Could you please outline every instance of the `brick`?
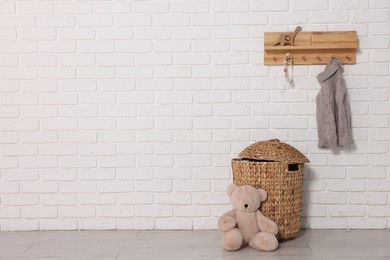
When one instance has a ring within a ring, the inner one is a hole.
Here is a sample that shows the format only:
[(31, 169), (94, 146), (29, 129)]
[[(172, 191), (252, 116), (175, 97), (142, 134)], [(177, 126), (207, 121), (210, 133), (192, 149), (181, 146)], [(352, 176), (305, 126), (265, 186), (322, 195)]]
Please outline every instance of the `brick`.
[(195, 52), (224, 52), (229, 51), (230, 46), (228, 41), (220, 40), (202, 40), (194, 42), (193, 41), (192, 47), (192, 51)]
[(20, 209), (15, 207), (2, 207), (0, 210), (0, 219), (16, 219), (20, 218), (21, 214), (20, 213)]
[(230, 201), (229, 197), (224, 193), (195, 193), (193, 196), (193, 201), (194, 205), (211, 205), (228, 204)]
[(191, 206), (184, 205), (180, 205), (174, 207), (173, 215), (179, 217), (206, 217), (210, 216), (210, 208), (209, 206), (197, 205), (196, 206), (190, 205)]
[(384, 192), (388, 192), (390, 189), (389, 185), (390, 181), (386, 180), (367, 180), (367, 191), (372, 191), (376, 192), (380, 191)]
[[(92, 13), (93, 8), (92, 3), (88, 2), (56, 2), (55, 5), (55, 9), (56, 13), (63, 14), (85, 14)], [(95, 12), (97, 11), (95, 10), (94, 10)]]
[(261, 77), (268, 76), (269, 74), (269, 68), (265, 68), (252, 66), (242, 65), (244, 66), (232, 66), (231, 69), (231, 75), (234, 77)]
[(133, 180), (152, 180), (153, 178), (153, 169), (144, 169), (124, 168), (119, 168), (121, 169), (116, 169), (116, 176), (118, 180), (126, 179)]
[[(46, 195), (24, 194), (2, 194), (2, 205), (5, 206), (29, 206), (38, 205), (40, 201), (40, 196), (44, 196)], [(49, 194), (52, 195), (54, 194)]]
[(108, 170), (110, 169), (91, 169), (88, 168), (84, 169), (79, 169), (78, 172), (78, 176), (80, 180), (111, 180), (115, 179), (115, 173), (114, 169)]
[(159, 54), (137, 54), (136, 59), (137, 65), (145, 66), (158, 65), (171, 65), (172, 63), (172, 56), (169, 54), (165, 54), (161, 53)]
[(327, 184), (328, 191), (340, 191), (344, 192), (347, 191), (352, 192), (356, 192), (365, 191), (366, 183), (365, 181), (361, 180), (329, 180), (328, 179)]
[(58, 184), (57, 182), (46, 182), (26, 181), (22, 181), (24, 182), (20, 182), (20, 191), (23, 193), (39, 193), (37, 194), (46, 193), (56, 193), (59, 191)]
[(229, 15), (227, 14), (205, 14), (201, 13), (203, 14), (196, 14), (192, 15), (191, 20), (191, 24), (194, 26), (219, 26), (228, 25), (229, 23)]
[(140, 206), (135, 206), (135, 216), (140, 217), (155, 217), (153, 218), (160, 217), (171, 217), (172, 215), (172, 206), (162, 205), (138, 205)]
[(335, 9), (345, 10), (364, 9), (368, 9), (369, 7), (369, 1), (367, 0), (358, 1), (346, 2), (345, 1), (343, 2), (335, 0), (332, 0), (331, 4), (334, 10)]
[(155, 147), (156, 145), (155, 151), (156, 149), (156, 154), (160, 155), (161, 154), (167, 154), (165, 155), (172, 154), (190, 154), (192, 151), (192, 147), (190, 144), (184, 143), (168, 143), (166, 144), (162, 143), (160, 144), (156, 144)]
[(175, 162), (178, 167), (206, 167), (211, 165), (211, 157), (208, 155), (177, 155), (173, 158), (175, 158)]
[(178, 218), (172, 217), (174, 218), (164, 218), (156, 219), (155, 223), (155, 227), (157, 230), (162, 229), (166, 229), (168, 228), (174, 230), (187, 230), (192, 229), (193, 225), (192, 226), (192, 221), (191, 219), (183, 218)]
[(109, 41), (97, 41), (92, 43), (90, 42), (80, 42), (77, 44), (78, 50), (81, 53), (107, 53), (114, 52), (114, 43)]
[(40, 169), (39, 172), (40, 179), (46, 181), (73, 181), (77, 180), (77, 173), (75, 169)]
[(173, 165), (173, 157), (170, 155), (141, 155), (143, 156), (138, 156), (136, 162), (138, 167), (172, 167)]
[(36, 18), (38, 27), (74, 27), (75, 25), (75, 21), (74, 17), (65, 15), (53, 15), (51, 16), (37, 16)]
[[(234, 13), (230, 15), (230, 20), (231, 24), (236, 25), (253, 25), (251, 26), (260, 25), (264, 25), (268, 23), (268, 14), (260, 13), (242, 13), (236, 14), (238, 13)], [(240, 27), (243, 28), (245, 27)]]
[(60, 206), (59, 208), (58, 206), (58, 211), (59, 217), (64, 218), (82, 218), (95, 217), (96, 215), (96, 210), (94, 206)]
[(219, 13), (245, 12), (249, 10), (249, 1), (247, 0), (234, 0), (232, 1), (227, 2), (225, 1), (214, 1), (212, 4), (212, 12)]
[(60, 135), (60, 141), (66, 143), (75, 143), (84, 142), (91, 143), (96, 142), (97, 138), (97, 133), (85, 132), (80, 131), (78, 132), (61, 132)]
[(77, 104), (77, 95), (73, 93), (47, 93), (43, 94), (38, 95), (40, 99), (40, 103), (46, 105), (73, 105)]
[(358, 228), (367, 229), (384, 229), (386, 226), (387, 222), (385, 219), (367, 218), (349, 218), (347, 219), (348, 227), (354, 229)]
[(38, 220), (15, 219), (16, 220), (3, 220), (1, 223), (2, 232), (3, 231), (35, 231), (39, 230), (39, 224)]
[(39, 195), (28, 194), (3, 194), (2, 197), (2, 205), (9, 206), (30, 206), (39, 204)]
[(374, 9), (380, 9), (389, 8), (390, 6), (389, 2), (385, 0), (373, 0), (371, 1), (370, 2), (370, 7)]
[(111, 181), (107, 180), (109, 181), (101, 181), (97, 183), (97, 191), (101, 193), (108, 193), (112, 192), (119, 193), (125, 192), (125, 193), (134, 191), (134, 182), (132, 181), (127, 181), (123, 180), (119, 181)]
[(123, 2), (115, 2), (111, 3), (107, 2), (94, 2), (94, 13), (96, 13), (101, 14), (99, 13), (108, 14), (126, 13), (130, 13), (131, 9), (131, 3)]
[(345, 193), (339, 192), (312, 192), (310, 193), (309, 194), (309, 202), (315, 204), (346, 204), (347, 200), (347, 197)]
[(16, 29), (4, 28), (0, 28), (0, 40), (10, 40), (8, 41), (14, 40), (14, 42), (17, 38), (17, 31)]
[(40, 41), (46, 40), (44, 41), (51, 40), (55, 40), (57, 36), (57, 33), (55, 29), (35, 29), (29, 28), (27, 29), (19, 29), (18, 31), (19, 39), (22, 40), (36, 40), (34, 41), (42, 40)]
[(75, 68), (68, 68), (52, 67), (48, 67), (46, 68), (39, 68), (38, 71), (39, 78), (46, 79), (71, 79), (76, 78), (76, 72)]
[(33, 132), (24, 132), (20, 133), (20, 137), (21, 143), (53, 143), (58, 142), (58, 135), (56, 132), (44, 131), (37, 131)]
[(97, 216), (100, 217), (106, 217), (121, 218), (130, 217), (134, 216), (135, 212), (134, 208), (132, 207), (127, 207), (109, 206), (105, 206), (101, 207), (98, 207), (97, 210)]
[(124, 41), (120, 41), (116, 43), (115, 48), (116, 52), (121, 52), (140, 53), (147, 53), (152, 51), (153, 47), (152, 43), (150, 42), (140, 42), (138, 41), (134, 42)]
[(348, 167), (347, 169), (348, 177), (351, 179), (385, 179), (386, 177), (386, 169), (382, 167), (373, 167), (368, 166), (364, 167)]
[(44, 53), (72, 53), (76, 52), (76, 43), (71, 41), (61, 41), (59, 42), (55, 41), (52, 42), (40, 42), (39, 47), (39, 52)]
[(123, 130), (127, 130), (144, 129), (142, 130), (152, 129), (154, 124), (152, 119), (146, 118), (142, 118), (144, 119), (130, 119), (122, 120), (118, 119), (118, 129)]
[(38, 120), (30, 119), (3, 119), (1, 129), (4, 130), (38, 130)]
[[(174, 39), (181, 40), (186, 40), (205, 39), (209, 39), (211, 36), (211, 32), (210, 28), (203, 28), (195, 27), (192, 27), (188, 28), (175, 28), (173, 32), (174, 38)], [(157, 29), (160, 30), (162, 29)]]
[(209, 12), (210, 8), (210, 6), (209, 8), (210, 3), (205, 1), (179, 1), (175, 2), (172, 2), (171, 5), (172, 12), (177, 13), (205, 13)]
[(177, 65), (205, 65), (210, 64), (211, 59), (210, 55), (204, 54), (175, 54), (173, 58), (173, 63)]
[[(285, 25), (285, 24), (289, 25), (302, 24), (306, 24), (308, 21), (308, 17), (307, 13), (299, 12), (296, 12), (292, 13), (274, 13), (270, 14), (269, 20), (271, 25)], [(310, 22), (326, 22), (326, 20), (331, 18), (326, 18), (326, 14), (325, 17), (321, 15), (321, 20), (318, 18)], [(275, 1), (271, 2), (275, 4)], [(333, 24), (333, 21), (329, 21), (332, 22)], [(281, 9), (278, 10), (281, 11)]]
[[(20, 193), (21, 189), (19, 184), (18, 182), (10, 181), (3, 181), (0, 183), (0, 187), (2, 191), (2, 197), (3, 195), (4, 194), (16, 194)], [(5, 168), (3, 165), (2, 168)]]
[(248, 64), (249, 62), (249, 56), (243, 53), (236, 54), (232, 53), (216, 53), (218, 54), (213, 54), (213, 63), (219, 65), (227, 65), (232, 64), (230, 65), (239, 64)]
[(0, 27), (7, 27), (12, 28), (12, 27), (16, 28), (27, 27), (35, 27), (37, 23), (39, 27), (40, 25), (40, 17), (37, 17), (37, 21), (36, 23), (36, 18), (34, 16), (24, 15), (1, 15), (0, 18)]
[(178, 193), (172, 192), (174, 193), (163, 193), (156, 196), (156, 204), (167, 205), (190, 205), (192, 200), (191, 198), (191, 194), (189, 193)]
[(120, 230), (154, 230), (155, 228), (155, 223), (154, 218), (146, 218), (142, 217), (138, 218), (137, 217), (133, 217), (129, 219), (127, 218), (122, 219), (117, 219), (117, 229)]
[(96, 32), (96, 38), (100, 40), (128, 40), (133, 39), (133, 29), (129, 28), (124, 28), (118, 27), (120, 28), (99, 28), (95, 30)]
[(58, 166), (58, 159), (55, 157), (48, 157), (50, 156), (40, 157), (30, 156), (26, 157), (26, 156), (19, 159), (20, 168), (33, 169), (38, 168), (57, 168)]
[(1, 155), (6, 156), (19, 156), (32, 155), (36, 155), (38, 154), (38, 150), (36, 145), (30, 144), (5, 144), (2, 147), (1, 151)]
[(76, 25), (82, 27), (106, 27), (113, 26), (114, 23), (113, 18), (112, 16), (106, 15), (81, 15), (76, 17)]
[[(127, 145), (128, 142), (131, 142), (135, 140), (134, 134), (130, 133), (126, 131), (122, 132), (118, 132), (117, 131), (113, 132), (102, 132), (98, 134), (98, 141), (102, 143), (118, 143), (117, 145), (118, 151), (117, 149), (118, 153), (121, 149), (120, 150), (120, 145)], [(123, 142), (126, 144), (121, 144), (119, 143)]]
[(217, 66), (207, 67), (201, 66), (203, 67), (194, 67), (193, 70), (192, 75), (193, 73), (193, 77), (202, 78), (225, 78), (230, 76), (230, 69), (226, 66)]
[(0, 76), (2, 79), (11, 80), (17, 80), (17, 79), (21, 80), (25, 80), (36, 79), (38, 76), (37, 69), (35, 68), (14, 68), (10, 67), (8, 68), (0, 69)]
[(10, 2), (4, 2), (0, 4), (0, 11), (1, 9), (0, 13), (3, 14), (10, 14), (15, 13), (15, 7), (14, 3)]
[(204, 130), (180, 130), (175, 132), (175, 139), (176, 141), (185, 142), (189, 141), (193, 142), (200, 141), (211, 141), (212, 136), (211, 133), (211, 129), (210, 131)]
[(97, 193), (84, 193), (82, 194), (78, 194), (78, 203), (81, 205), (115, 205), (116, 203), (116, 196), (115, 194), (105, 193), (104, 194), (100, 193), (96, 194)]
[(96, 158), (88, 156), (63, 156), (65, 157), (60, 157), (60, 167), (63, 168), (72, 168), (76, 167), (87, 168), (92, 168), (97, 166), (97, 163)]
[(58, 29), (58, 38), (62, 40), (93, 40), (95, 37), (95, 31), (89, 28), (62, 28)]
[(169, 12), (170, 7), (170, 3), (169, 2), (151, 1), (149, 2), (136, 2), (132, 3), (132, 11), (135, 13), (165, 13)]
[(39, 154), (42, 155), (56, 155), (60, 156), (67, 155), (76, 155), (78, 151), (77, 146), (78, 145), (66, 144), (44, 144), (39, 146)]
[(21, 210), (21, 217), (24, 218), (30, 219), (39, 218), (54, 218), (58, 217), (57, 208), (53, 207), (43, 206), (37, 206), (33, 207), (23, 207)]
[(153, 15), (152, 19), (153, 23), (154, 26), (161, 27), (182, 27), (189, 26), (190, 24), (190, 18), (188, 15), (174, 14), (171, 14), (167, 15)]
[(105, 230), (109, 230), (116, 229), (116, 219), (104, 218), (89, 218), (91, 219), (86, 218), (84, 219), (82, 219), (78, 220), (78, 226), (80, 230), (98, 230), (96, 229)]
[(136, 192), (134, 193), (122, 193), (117, 195), (119, 205), (145, 205), (154, 203), (154, 197), (152, 193), (146, 192)]
[[(131, 80), (124, 80), (112, 79), (114, 80), (108, 79), (110, 80), (100, 80), (97, 82), (98, 86), (98, 90), (103, 92), (108, 91), (106, 92), (111, 92), (115, 91), (122, 92), (124, 92), (117, 96), (117, 99), (118, 103), (127, 103), (131, 104), (131, 98), (130, 100), (131, 95), (129, 95), (124, 91), (134, 90), (135, 88), (135, 81)], [(132, 92), (131, 94), (133, 95), (137, 95), (138, 94)], [(128, 102), (124, 101), (128, 100)], [(121, 98), (124, 97), (126, 98)]]
[(133, 156), (125, 155), (117, 155), (115, 156), (108, 156), (100, 157), (98, 162), (98, 166), (104, 168), (110, 168), (114, 167), (115, 168), (119, 168), (134, 167), (135, 165), (135, 160)]
[(135, 39), (140, 40), (168, 40), (172, 38), (172, 33), (170, 29), (160, 28), (144, 28), (140, 29), (136, 29), (135, 32)]
[(1, 55), (0, 58), (1, 58), (0, 62), (0, 66), (3, 67), (13, 67), (18, 66), (19, 62), (18, 61), (18, 57), (16, 56), (11, 56)]
[(43, 220), (39, 220), (39, 230), (50, 230), (48, 231), (55, 230), (77, 230), (77, 220), (75, 219), (45, 219)]
[(367, 193), (352, 193), (348, 194), (348, 202), (349, 204), (368, 205), (377, 205), (375, 204), (381, 205), (379, 204), (385, 205), (387, 202), (387, 198), (386, 194), (374, 193), (369, 193), (365, 192)]
[(242, 105), (236, 104), (232, 105), (228, 105), (216, 104), (218, 105), (214, 105), (214, 115), (219, 116), (242, 116), (249, 115), (250, 113), (250, 107), (247, 105)]
[(157, 52), (167, 52), (171, 53), (184, 52), (189, 52), (191, 48), (191, 44), (190, 41), (186, 40), (175, 41), (167, 40), (162, 41), (158, 40), (160, 41), (154, 41), (154, 51)]
[[(234, 91), (236, 92), (232, 93), (232, 102), (235, 103), (246, 103), (244, 102), (251, 103), (261, 103), (268, 102), (269, 100), (269, 95), (265, 94), (266, 95), (261, 95), (260, 92), (256, 91), (251, 91), (251, 93), (247, 91)], [(249, 80), (246, 84), (246, 82), (242, 82), (241, 86), (243, 86), (242, 89), (246, 89), (248, 87), (249, 89)]]
[(348, 206), (328, 206), (328, 212), (329, 216), (334, 217), (362, 217), (366, 215), (366, 211), (364, 206), (359, 206), (352, 205)]
[(41, 122), (40, 128), (43, 130), (77, 130), (78, 127), (78, 123), (76, 119), (42, 119)]
[[(296, 1), (290, 2), (290, 4), (289, 8), (294, 11), (300, 11), (317, 10), (321, 10), (328, 9), (328, 2), (323, 1), (319, 0), (305, 0), (303, 1)], [(337, 5), (337, 1), (333, 1), (333, 7), (336, 3)], [(341, 9), (339, 8), (334, 8), (337, 9)]]
[(152, 17), (149, 15), (134, 15), (128, 16), (130, 15), (126, 15), (120, 16), (122, 15), (116, 15), (114, 18), (114, 25), (119, 27), (124, 26), (138, 27), (141, 26), (151, 26), (152, 22)]
[(351, 22), (356, 23), (370, 23), (385, 22), (389, 21), (389, 13), (385, 11), (354, 11), (350, 13), (351, 17)]
[(139, 67), (136, 68), (132, 67), (124, 67), (122, 68), (117, 68), (116, 71), (117, 78), (122, 79), (145, 79), (152, 78), (153, 76), (153, 72), (152, 68), (148, 67), (150, 68), (144, 67), (145, 68)]
[(62, 108), (61, 109), (61, 113), (60, 113), (62, 117), (71, 118), (76, 118), (93, 117), (97, 117), (98, 113), (98, 111), (97, 107), (83, 106), (67, 106)]
[(252, 129), (265, 128), (269, 128), (269, 120), (267, 120), (260, 118), (236, 118), (232, 119), (232, 125), (234, 129)]
[(77, 70), (77, 74), (79, 78), (84, 79), (96, 79), (94, 78), (103, 79), (107, 79), (114, 78), (115, 74), (115, 68), (103, 67), (90, 67), (86, 68), (78, 68)]

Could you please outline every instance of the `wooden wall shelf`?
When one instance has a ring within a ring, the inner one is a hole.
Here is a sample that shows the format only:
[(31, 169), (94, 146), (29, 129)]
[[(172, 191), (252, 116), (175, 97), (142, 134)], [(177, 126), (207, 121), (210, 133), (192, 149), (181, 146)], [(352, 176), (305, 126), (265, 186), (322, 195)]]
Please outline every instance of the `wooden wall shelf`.
[(264, 65), (282, 65), (285, 58), (286, 53), (290, 53), (293, 57), (294, 61), (294, 65), (326, 64), (332, 56), (336, 58), (344, 64), (356, 64), (356, 50), (358, 47), (357, 31), (339, 31), (335, 32), (299, 32), (296, 36), (293, 46), (289, 45), (285, 46), (273, 46), (278, 41), (280, 36), (283, 32), (266, 32), (264, 35)]

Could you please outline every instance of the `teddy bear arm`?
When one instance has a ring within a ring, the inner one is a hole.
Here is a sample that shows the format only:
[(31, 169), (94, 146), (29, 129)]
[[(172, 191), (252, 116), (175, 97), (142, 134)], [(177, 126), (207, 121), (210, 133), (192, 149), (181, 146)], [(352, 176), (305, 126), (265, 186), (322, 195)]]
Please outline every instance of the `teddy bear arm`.
[(232, 209), (221, 216), (218, 222), (218, 229), (224, 232), (229, 231), (235, 228), (236, 226), (235, 211), (236, 210)]
[(257, 211), (256, 214), (256, 216), (258, 224), (260, 231), (265, 232), (271, 233), (272, 234), (277, 235), (278, 231), (278, 226), (275, 222), (270, 219), (266, 217), (259, 211)]

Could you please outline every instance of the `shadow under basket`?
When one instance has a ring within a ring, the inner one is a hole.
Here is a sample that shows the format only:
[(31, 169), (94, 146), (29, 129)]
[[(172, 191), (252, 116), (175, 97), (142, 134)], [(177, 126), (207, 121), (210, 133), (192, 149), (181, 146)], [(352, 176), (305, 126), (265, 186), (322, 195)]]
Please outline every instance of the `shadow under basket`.
[[(260, 210), (264, 215), (277, 223), (279, 227), (279, 232), (277, 235), (278, 240), (282, 241), (294, 239), (300, 230), (301, 224), (302, 200), (303, 179), (304, 171), (304, 162), (309, 162), (307, 158), (297, 150), (287, 144), (279, 143), (278, 139), (269, 141), (259, 142), (256, 145), (260, 144), (260, 148), (264, 146), (262, 143), (270, 142), (271, 145), (276, 144), (279, 148), (289, 146), (288, 149), (292, 148), (296, 151), (290, 150), (296, 155), (295, 158), (302, 157), (296, 161), (300, 162), (292, 162), (286, 159), (287, 162), (276, 161), (272, 161), (269, 155), (265, 160), (249, 158), (237, 158), (232, 160), (233, 180), (234, 184), (239, 186), (244, 185), (250, 185), (256, 188), (261, 188), (266, 190), (268, 194), (266, 201), (262, 202)], [(253, 145), (241, 152), (240, 156), (244, 155), (248, 156), (248, 149), (253, 151)], [(261, 149), (256, 152), (250, 151), (250, 154), (254, 154), (256, 158), (260, 158)]]

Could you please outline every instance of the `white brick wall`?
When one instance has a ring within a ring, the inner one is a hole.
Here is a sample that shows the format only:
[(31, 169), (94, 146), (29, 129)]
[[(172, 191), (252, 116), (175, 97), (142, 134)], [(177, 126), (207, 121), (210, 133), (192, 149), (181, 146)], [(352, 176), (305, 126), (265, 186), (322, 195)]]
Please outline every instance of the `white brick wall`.
[[(215, 0), (117, 1), (113, 0), (67, 1), (42, 1), (0, 1), (0, 87), (1, 97), (0, 120), (0, 230), (155, 229), (215, 229), (218, 217), (230, 208), (229, 199), (224, 191), (231, 178), (230, 160), (248, 145), (259, 140), (278, 138), (293, 145), (305, 153), (312, 162), (306, 168), (302, 227), (341, 229), (390, 229), (390, 174), (389, 85), (390, 1), (378, 0), (342, 1), (332, 0), (276, 0)], [(263, 66), (263, 32), (292, 30), (299, 24), (305, 30), (354, 30), (358, 31), (360, 48), (357, 65), (345, 66), (345, 74), (352, 111), (352, 123), (356, 145), (333, 152), (316, 148), (315, 98), (320, 88), (315, 77), (324, 66), (295, 66), (296, 89), (283, 91), (282, 67)]]

